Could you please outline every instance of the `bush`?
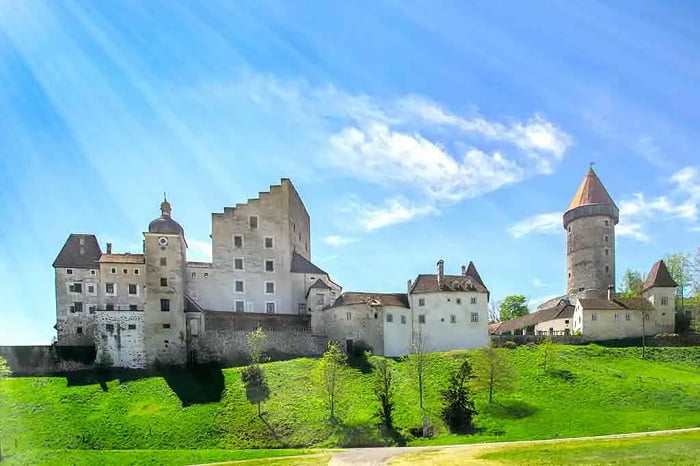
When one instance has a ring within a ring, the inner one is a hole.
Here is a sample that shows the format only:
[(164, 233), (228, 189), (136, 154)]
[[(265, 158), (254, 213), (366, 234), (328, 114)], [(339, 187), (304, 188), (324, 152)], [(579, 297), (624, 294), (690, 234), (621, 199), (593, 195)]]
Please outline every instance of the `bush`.
[(518, 345), (515, 341), (510, 340), (508, 341), (507, 341), (502, 345), (504, 348), (511, 349), (515, 349), (519, 346)]

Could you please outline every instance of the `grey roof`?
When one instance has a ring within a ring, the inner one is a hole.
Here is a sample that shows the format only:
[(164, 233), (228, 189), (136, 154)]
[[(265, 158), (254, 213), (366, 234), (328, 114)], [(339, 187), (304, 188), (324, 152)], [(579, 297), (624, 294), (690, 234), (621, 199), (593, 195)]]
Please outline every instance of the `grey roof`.
[(320, 279), (318, 279), (310, 286), (310, 290), (312, 288), (327, 289), (331, 289), (325, 282)]
[(646, 298), (616, 298), (611, 301), (600, 298), (580, 298), (579, 301), (584, 309), (597, 310), (654, 310), (654, 308)]
[(169, 215), (162, 215), (162, 216), (150, 222), (148, 229), (149, 233), (175, 234), (179, 234), (184, 236), (184, 230), (182, 226), (176, 221), (172, 219)]
[(98, 242), (94, 234), (70, 234), (63, 247), (53, 263), (53, 267), (91, 268), (99, 268), (98, 262), (102, 253)]
[(392, 306), (409, 308), (407, 293), (382, 293), (360, 292), (345, 292), (340, 295), (330, 307), (335, 307), (347, 305), (366, 304), (376, 306)]
[(328, 275), (327, 273), (296, 252), (293, 252), (291, 267), (291, 272), (294, 273), (317, 274), (321, 274)]
[(568, 319), (572, 318), (575, 307), (565, 300), (561, 300), (558, 305), (545, 309), (540, 310), (515, 319), (489, 324), (490, 333), (501, 334), (533, 326), (540, 323), (550, 321), (556, 319)]

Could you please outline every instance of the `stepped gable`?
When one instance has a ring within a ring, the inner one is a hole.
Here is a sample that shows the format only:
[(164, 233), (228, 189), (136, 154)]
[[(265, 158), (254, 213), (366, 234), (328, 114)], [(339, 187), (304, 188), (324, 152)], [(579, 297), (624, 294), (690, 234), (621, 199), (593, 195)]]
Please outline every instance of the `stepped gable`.
[(98, 262), (102, 254), (101, 249), (95, 235), (91, 234), (70, 234), (64, 245), (53, 263), (53, 267), (86, 268), (99, 268)]
[(645, 291), (653, 287), (677, 287), (678, 285), (672, 277), (664, 261), (659, 259), (652, 267), (647, 277), (643, 286), (642, 291)]
[(598, 204), (599, 205), (609, 205), (618, 208), (591, 166), (573, 197), (567, 209), (569, 211), (581, 206)]
[(360, 292), (344, 292), (335, 301), (331, 307), (337, 307), (347, 305), (367, 304), (371, 306), (392, 306), (409, 308), (408, 298), (405, 293), (382, 293)]

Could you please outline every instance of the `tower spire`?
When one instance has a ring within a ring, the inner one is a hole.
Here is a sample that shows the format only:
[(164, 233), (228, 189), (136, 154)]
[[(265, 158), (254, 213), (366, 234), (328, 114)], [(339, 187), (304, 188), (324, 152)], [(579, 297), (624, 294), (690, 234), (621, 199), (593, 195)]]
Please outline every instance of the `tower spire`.
[(166, 193), (164, 191), (164, 199), (162, 203), (161, 204), (161, 212), (162, 216), (168, 216), (168, 218), (171, 214), (171, 206), (166, 197)]

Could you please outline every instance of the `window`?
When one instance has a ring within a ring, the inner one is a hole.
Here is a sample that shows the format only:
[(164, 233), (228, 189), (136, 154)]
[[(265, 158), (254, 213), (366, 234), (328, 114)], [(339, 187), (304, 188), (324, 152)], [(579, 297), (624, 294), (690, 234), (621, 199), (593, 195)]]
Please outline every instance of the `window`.
[(80, 326), (79, 325), (76, 329), (76, 331), (78, 335), (82, 335), (83, 333), (83, 328)]
[(604, 224), (606, 227), (609, 226), (609, 222), (606, 218), (606, 220), (604, 220)]
[(423, 298), (419, 298), (418, 303), (419, 307), (421, 307), (425, 306), (425, 299)]
[(250, 229), (257, 229), (258, 227), (258, 217), (256, 216), (250, 216), (249, 219), (249, 223)]
[(593, 313), (592, 315), (591, 313), (591, 320), (593, 321), (597, 321), (597, 314)]
[(647, 313), (645, 313), (644, 316), (644, 320), (650, 320), (650, 315)]
[(110, 268), (112, 269), (110, 270), (111, 274), (116, 274), (116, 268), (112, 267), (114, 268)]
[(162, 287), (166, 287), (168, 286), (168, 282), (166, 277), (161, 277), (160, 280), (160, 286)]
[(474, 312), (473, 311), (470, 315), (470, 321), (473, 323), (475, 323), (479, 321), (479, 317), (478, 313)]
[(162, 312), (166, 312), (170, 311), (170, 300), (168, 299), (160, 299), (160, 307)]
[(346, 312), (346, 320), (350, 320), (352, 319), (352, 315), (351, 312)]
[(69, 291), (73, 293), (82, 293), (82, 284), (80, 283), (74, 283), (69, 285)]
[(450, 323), (452, 323), (452, 324), (456, 323), (456, 315), (450, 315)]
[(456, 300), (456, 304), (460, 305), (461, 303), (461, 298), (457, 298)]
[(96, 306), (92, 305), (90, 306), (88, 306), (88, 311), (90, 314), (94, 314), (96, 311)]
[(316, 296), (316, 303), (317, 305), (321, 305), (325, 304), (325, 297), (323, 293), (317, 293)]
[(106, 324), (106, 330), (111, 333), (112, 332), (114, 331), (114, 325), (112, 324)]
[(568, 233), (571, 233), (572, 230), (570, 225), (568, 228)]
[(95, 274), (96, 276), (96, 271), (94, 270), (90, 270), (90, 274), (94, 276)]
[(609, 266), (610, 265), (606, 265), (605, 268), (606, 275), (607, 273), (608, 275), (610, 271)]
[(569, 325), (567, 324), (569, 324), (569, 320), (567, 320), (569, 319), (565, 320), (565, 324)]
[(631, 316), (628, 312), (626, 315), (625, 313), (625, 320), (627, 321), (631, 320)]
[(615, 321), (619, 320), (620, 317), (619, 314), (614, 314), (614, 319)]
[(74, 302), (72, 307), (71, 305), (71, 312), (79, 313), (83, 312), (83, 303), (81, 302)]
[(66, 269), (66, 273), (67, 275), (71, 275), (73, 274), (73, 270), (71, 269)]
[(477, 297), (471, 297), (470, 300), (470, 304), (474, 305), (477, 304)]
[(274, 302), (267, 302), (265, 303), (266, 313), (275, 313), (276, 311), (276, 303)]
[(105, 286), (105, 293), (110, 295), (114, 295), (116, 290), (115, 284), (113, 283), (106, 283)]
[(113, 311), (114, 309), (114, 305), (110, 303), (111, 304), (106, 304), (106, 310), (109, 311)]
[(139, 275), (140, 272), (139, 269), (133, 269), (133, 274), (135, 275)]
[(606, 243), (609, 242), (609, 237), (608, 235), (604, 235), (604, 240)]
[(208, 278), (209, 274), (206, 272), (203, 274), (204, 278)]
[(661, 305), (668, 305), (668, 297), (662, 297), (661, 300)]
[(306, 304), (304, 303), (298, 303), (297, 310), (298, 310), (298, 314), (305, 314), (306, 312)]
[(132, 311), (137, 311), (138, 309), (137, 310), (137, 305), (135, 304), (130, 304), (129, 306), (129, 310)]
[(123, 274), (128, 274), (128, 269), (124, 268), (123, 270)]
[(401, 315), (400, 321), (401, 319), (401, 324), (406, 324), (406, 317), (405, 315)]
[(136, 324), (128, 324), (128, 329), (131, 330), (135, 330), (136, 328)]
[(609, 250), (607, 247), (605, 250), (605, 256), (609, 256)]
[(242, 258), (234, 258), (234, 270), (244, 270), (244, 259)]
[(95, 295), (96, 293), (96, 289), (94, 284), (88, 284), (86, 288), (87, 288), (87, 293), (90, 295)]
[(264, 240), (264, 247), (267, 249), (273, 249), (274, 247), (274, 238), (272, 237), (265, 237)]
[(420, 324), (424, 324), (426, 322), (425, 315), (423, 314), (419, 314), (418, 317), (418, 321)]
[(241, 235), (235, 235), (234, 234), (233, 239), (234, 248), (239, 248), (239, 249), (243, 247), (243, 236)]
[(386, 321), (389, 323), (393, 322), (393, 315), (391, 313), (387, 313), (386, 317)]
[(167, 266), (167, 258), (165, 257), (161, 257), (160, 260), (160, 266)]
[(129, 284), (128, 287), (128, 294), (131, 295), (137, 295), (138, 291), (137, 286), (136, 284)]
[(242, 280), (236, 280), (234, 283), (234, 291), (237, 293), (244, 293), (244, 281)]
[(268, 272), (274, 272), (274, 260), (265, 260), (265, 271)]
[(244, 312), (245, 310), (245, 302), (242, 300), (236, 300), (234, 303), (234, 308), (235, 312)]
[(265, 282), (265, 293), (268, 294), (274, 294), (275, 292), (275, 283), (273, 282)]
[(171, 327), (169, 323), (164, 323), (163, 325), (162, 323), (162, 328), (165, 329), (170, 329), (170, 327)]

